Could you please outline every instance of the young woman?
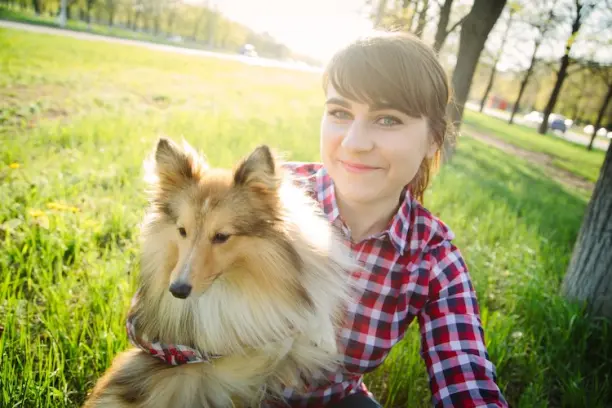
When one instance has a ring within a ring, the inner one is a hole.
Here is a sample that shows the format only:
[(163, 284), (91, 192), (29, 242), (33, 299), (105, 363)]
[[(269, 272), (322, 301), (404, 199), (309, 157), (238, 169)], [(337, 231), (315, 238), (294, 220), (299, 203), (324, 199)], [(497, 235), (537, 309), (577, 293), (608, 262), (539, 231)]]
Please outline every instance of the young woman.
[(454, 236), (447, 226), (423, 207), (423, 196), (448, 133), (446, 110), (450, 95), (448, 79), (434, 52), (417, 37), (401, 33), (380, 33), (357, 40), (337, 52), (325, 70), (323, 81), (326, 102), (321, 124), (320, 144), (322, 163), (292, 163), (288, 167), (304, 180), (332, 223), (343, 231), (354, 254), (363, 264), (367, 273), (360, 277), (366, 288), (349, 311), (346, 327), (340, 335), (345, 352), (345, 369), (331, 376), (332, 382), (312, 386), (305, 395), (289, 388), (285, 392), (287, 405), (299, 407), (375, 407), (379, 406), (362, 381), (363, 375), (381, 365), (394, 345), (402, 339), (409, 325), (416, 319), (420, 327), (422, 356), (429, 374), (433, 405), (437, 407), (506, 407), (507, 403), (496, 384), (496, 374), (485, 347), (476, 296), (462, 255), (452, 242)]

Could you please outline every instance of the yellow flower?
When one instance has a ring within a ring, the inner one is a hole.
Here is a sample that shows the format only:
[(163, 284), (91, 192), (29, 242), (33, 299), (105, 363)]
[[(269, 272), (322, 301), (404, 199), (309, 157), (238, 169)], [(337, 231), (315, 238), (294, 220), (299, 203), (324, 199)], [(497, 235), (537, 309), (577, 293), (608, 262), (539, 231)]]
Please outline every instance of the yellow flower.
[(64, 204), (53, 202), (49, 202), (51, 203), (47, 203), (47, 208), (54, 210), (63, 211), (65, 211), (75, 213), (80, 211), (80, 209), (76, 207), (64, 205)]
[(50, 222), (48, 217), (47, 216), (43, 211), (36, 209), (30, 209), (29, 211), (29, 215), (33, 218), (32, 223), (41, 227), (45, 229), (49, 229)]
[(12, 162), (14, 163), (9, 164), (9, 168), (13, 169), (17, 169), (20, 168), (20, 164), (16, 162)]
[(45, 213), (43, 211), (35, 209), (30, 209), (29, 212), (30, 216), (34, 217), (35, 218), (41, 217), (45, 216)]

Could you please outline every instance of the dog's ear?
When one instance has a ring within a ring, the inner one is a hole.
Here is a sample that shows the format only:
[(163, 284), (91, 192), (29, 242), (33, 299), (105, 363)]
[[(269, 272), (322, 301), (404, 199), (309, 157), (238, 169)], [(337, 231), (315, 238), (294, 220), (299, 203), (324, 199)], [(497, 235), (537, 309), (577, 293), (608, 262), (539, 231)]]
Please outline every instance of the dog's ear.
[(154, 166), (154, 172), (159, 181), (174, 183), (179, 183), (200, 176), (207, 168), (205, 161), (198, 154), (185, 140), (182, 147), (170, 139), (165, 137), (158, 138), (153, 157)]
[(251, 152), (249, 156), (242, 161), (234, 172), (234, 183), (238, 186), (247, 186), (255, 190), (264, 192), (277, 189), (279, 185), (279, 180), (276, 174), (276, 163), (273, 155), (270, 149), (267, 145), (260, 145)]

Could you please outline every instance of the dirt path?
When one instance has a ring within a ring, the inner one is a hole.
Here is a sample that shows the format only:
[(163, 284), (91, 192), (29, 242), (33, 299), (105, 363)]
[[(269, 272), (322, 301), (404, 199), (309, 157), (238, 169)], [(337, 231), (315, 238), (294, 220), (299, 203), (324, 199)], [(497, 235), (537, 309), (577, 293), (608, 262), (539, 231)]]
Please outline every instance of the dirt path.
[(545, 153), (529, 151), (515, 146), (496, 138), (478, 131), (464, 123), (463, 128), (469, 136), (486, 144), (527, 160), (543, 168), (547, 176), (565, 185), (591, 192), (594, 187), (594, 183), (584, 178), (564, 169), (558, 167), (553, 164), (553, 157)]

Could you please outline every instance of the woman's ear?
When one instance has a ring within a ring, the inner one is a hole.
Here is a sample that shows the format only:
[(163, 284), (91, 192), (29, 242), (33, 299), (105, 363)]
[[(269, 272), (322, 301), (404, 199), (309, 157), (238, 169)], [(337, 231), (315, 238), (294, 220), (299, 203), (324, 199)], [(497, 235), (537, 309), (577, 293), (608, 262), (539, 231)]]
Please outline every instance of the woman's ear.
[(440, 147), (433, 138), (434, 137), (431, 137), (429, 142), (429, 146), (427, 151), (426, 154), (426, 158), (429, 159), (433, 159), (436, 153), (439, 149)]

